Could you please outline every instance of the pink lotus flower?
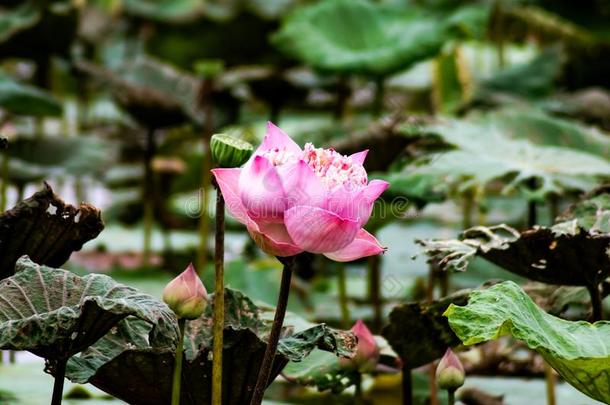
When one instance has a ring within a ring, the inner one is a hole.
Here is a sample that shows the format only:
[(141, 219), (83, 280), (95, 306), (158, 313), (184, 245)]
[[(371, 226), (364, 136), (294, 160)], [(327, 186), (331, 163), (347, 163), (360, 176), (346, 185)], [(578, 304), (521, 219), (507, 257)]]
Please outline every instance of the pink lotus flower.
[(368, 373), (376, 370), (377, 368), (380, 356), (380, 350), (373, 335), (362, 320), (358, 320), (351, 330), (358, 339), (356, 354), (352, 359), (339, 359), (340, 362), (343, 367), (356, 370), (362, 373)]
[(291, 256), (302, 252), (321, 253), (333, 260), (340, 261), (350, 261), (381, 253), (385, 250), (373, 236), (362, 228), (369, 218), (375, 201), (388, 186), (387, 182), (379, 180), (369, 182), (363, 164), (367, 150), (348, 156), (341, 155), (332, 149), (315, 148), (310, 142), (302, 149), (278, 127), (269, 122), (266, 137), (243, 168), (213, 169), (213, 173), (226, 201), (227, 209), (237, 220), (246, 225), (251, 236), (264, 251), (274, 256)]
[(207, 304), (207, 292), (192, 264), (189, 264), (186, 270), (167, 284), (163, 291), (163, 300), (174, 312), (180, 318), (191, 319), (195, 319), (202, 315)]

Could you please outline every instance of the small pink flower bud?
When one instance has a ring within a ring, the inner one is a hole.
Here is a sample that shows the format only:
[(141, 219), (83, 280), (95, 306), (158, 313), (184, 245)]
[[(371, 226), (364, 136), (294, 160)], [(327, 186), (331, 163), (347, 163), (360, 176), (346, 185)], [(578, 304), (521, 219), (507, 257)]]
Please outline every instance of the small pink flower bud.
[(163, 300), (174, 312), (180, 318), (191, 319), (195, 319), (202, 315), (207, 304), (207, 292), (191, 262), (185, 271), (168, 283), (163, 292)]
[(436, 377), (439, 388), (449, 390), (454, 390), (464, 385), (465, 375), (464, 369), (459, 359), (449, 347), (439, 363), (436, 372)]
[(356, 354), (352, 359), (340, 359), (341, 364), (346, 368), (356, 369), (362, 373), (367, 373), (375, 370), (380, 356), (380, 351), (373, 335), (362, 320), (358, 320), (351, 330), (358, 339)]

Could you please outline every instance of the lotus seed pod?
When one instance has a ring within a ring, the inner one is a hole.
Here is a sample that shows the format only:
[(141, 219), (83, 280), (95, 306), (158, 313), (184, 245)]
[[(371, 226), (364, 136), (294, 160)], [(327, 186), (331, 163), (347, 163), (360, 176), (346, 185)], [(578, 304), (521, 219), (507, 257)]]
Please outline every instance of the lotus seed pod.
[(211, 151), (213, 160), (219, 167), (228, 168), (238, 167), (245, 163), (249, 158), (253, 151), (253, 147), (250, 143), (226, 134), (214, 134), (211, 139)]

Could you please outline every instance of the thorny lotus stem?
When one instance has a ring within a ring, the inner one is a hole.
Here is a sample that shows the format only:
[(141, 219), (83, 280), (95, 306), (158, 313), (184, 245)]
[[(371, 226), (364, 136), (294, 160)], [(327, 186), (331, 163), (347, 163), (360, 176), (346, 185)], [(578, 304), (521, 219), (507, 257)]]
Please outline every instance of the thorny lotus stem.
[(213, 353), (213, 367), (212, 400), (212, 405), (220, 405), (222, 402), (222, 375), (223, 361), (222, 363), (223, 347), (224, 315), (224, 231), (225, 205), (222, 193), (219, 187), (217, 187), (216, 204), (216, 223), (215, 246), (215, 286), (214, 309), (214, 330)]
[(431, 405), (438, 405), (439, 401), (438, 400), (437, 390), (436, 373), (436, 362), (431, 362), (428, 367), (429, 379), (430, 398), (429, 403)]
[(373, 102), (373, 116), (376, 118), (380, 117), (383, 112), (385, 93), (385, 76), (380, 76), (375, 79), (376, 90), (375, 88), (375, 96)]
[(364, 404), (364, 400), (362, 390), (362, 374), (358, 372), (356, 372), (355, 381), (354, 383), (355, 387), (355, 392), (354, 403), (358, 405), (362, 405)]
[(7, 206), (7, 192), (9, 177), (9, 155), (7, 151), (3, 151), (2, 156), (2, 164), (1, 168), (2, 182), (0, 186), (0, 211), (5, 211)]
[(203, 137), (202, 141), (203, 145), (202, 178), (201, 188), (202, 194), (202, 203), (198, 226), (199, 238), (199, 243), (197, 251), (197, 267), (200, 272), (204, 272), (207, 258), (208, 225), (208, 198), (211, 185), (211, 175), (210, 171), (212, 164), (212, 160), (210, 148), (210, 141), (213, 131), (214, 126), (213, 119), (213, 112), (212, 95), (214, 81), (210, 78), (203, 79), (200, 94), (200, 102), (203, 112), (205, 125), (203, 131)]
[(454, 405), (455, 403), (455, 389), (449, 389), (448, 391), (447, 389), (448, 397), (447, 404), (450, 405)]
[(591, 321), (595, 322), (603, 319), (603, 314), (602, 299), (600, 289), (598, 284), (594, 284), (587, 286), (590, 296), (591, 300), (592, 310)]
[(378, 332), (381, 329), (383, 321), (383, 308), (381, 288), (381, 257), (378, 255), (368, 257), (369, 277), (369, 299), (373, 308), (374, 313), (373, 324), (373, 328), (374, 332)]
[(150, 264), (151, 246), (153, 222), (154, 222), (154, 193), (153, 189), (154, 185), (152, 167), (152, 162), (155, 152), (155, 128), (148, 128), (144, 156), (144, 190), (143, 194), (144, 204), (144, 216), (143, 220), (144, 224), (143, 259), (143, 264), (146, 265)]
[(284, 265), (282, 275), (279, 294), (274, 319), (266, 348), (251, 401), (249, 405), (261, 405), (265, 390), (268, 385), (272, 367), (276, 352), (280, 334), (284, 319), (289, 295), (292, 273), (292, 267), (294, 263), (295, 257), (281, 258), (280, 260)]
[(548, 363), (544, 362), (544, 367), (546, 387), (547, 405), (556, 405), (555, 384), (555, 377), (553, 373), (553, 370)]
[(178, 320), (179, 330), (179, 337), (176, 349), (176, 353), (175, 357), (173, 378), (172, 391), (172, 398), (171, 405), (180, 405), (181, 389), (182, 364), (183, 354), (183, 347), (184, 335), (186, 320), (187, 319), (181, 318)]
[(209, 223), (208, 213), (209, 201), (209, 192), (211, 184), (211, 176), (209, 173), (211, 166), (211, 154), (209, 148), (209, 139), (204, 141), (204, 153), (202, 167), (203, 165), (201, 193), (201, 208), (198, 226), (199, 238), (199, 242), (197, 254), (197, 262), (199, 271), (203, 272), (205, 269), (207, 258), (207, 247)]
[(66, 366), (68, 359), (67, 357), (57, 361), (55, 371), (55, 375), (51, 405), (60, 405), (62, 401), (64, 382)]
[(402, 370), (402, 405), (413, 405), (413, 400), (412, 395), (413, 397), (412, 386), (412, 370), (407, 365), (403, 365)]
[(340, 308), (341, 309), (342, 323), (344, 329), (349, 329), (351, 321), (348, 304), (345, 264), (343, 263), (338, 263), (337, 269), (338, 273), (338, 288)]

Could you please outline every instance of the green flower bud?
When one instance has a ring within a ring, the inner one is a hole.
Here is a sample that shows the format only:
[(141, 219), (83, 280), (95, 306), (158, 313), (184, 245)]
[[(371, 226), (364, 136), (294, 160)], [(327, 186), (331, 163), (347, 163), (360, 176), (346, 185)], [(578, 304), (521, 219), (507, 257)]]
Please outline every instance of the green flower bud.
[(439, 363), (436, 372), (437, 383), (439, 388), (447, 390), (455, 390), (463, 385), (465, 380), (465, 373), (462, 365), (458, 357), (448, 348), (445, 354)]
[(174, 312), (178, 318), (191, 319), (196, 319), (202, 315), (207, 304), (207, 292), (202, 282), (196, 273), (191, 263), (185, 271), (168, 283), (163, 291), (163, 300)]
[(250, 143), (226, 134), (216, 134), (212, 136), (210, 146), (213, 160), (221, 167), (228, 168), (238, 167), (245, 163), (253, 152), (253, 147)]

